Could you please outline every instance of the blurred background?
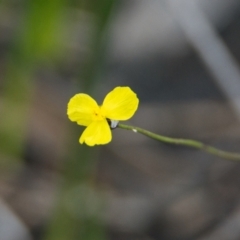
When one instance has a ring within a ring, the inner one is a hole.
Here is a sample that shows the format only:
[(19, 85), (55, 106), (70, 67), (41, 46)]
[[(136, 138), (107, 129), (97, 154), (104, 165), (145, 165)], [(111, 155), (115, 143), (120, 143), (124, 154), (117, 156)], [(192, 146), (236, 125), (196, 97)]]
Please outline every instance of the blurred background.
[(117, 86), (130, 86), (140, 99), (139, 109), (129, 123), (166, 136), (196, 139), (224, 150), (240, 152), (240, 72), (239, 68), (240, 54), (240, 0), (100, 0), (70, 0), (1, 0), (0, 5), (0, 233), (0, 240), (135, 240), (240, 240), (240, 164), (220, 159), (197, 150), (162, 144), (135, 133), (121, 129), (114, 130), (112, 143), (103, 146), (89, 147), (79, 144), (78, 140), (83, 128), (68, 120), (66, 114), (67, 103), (74, 94), (81, 92), (90, 94), (100, 104), (107, 93)]

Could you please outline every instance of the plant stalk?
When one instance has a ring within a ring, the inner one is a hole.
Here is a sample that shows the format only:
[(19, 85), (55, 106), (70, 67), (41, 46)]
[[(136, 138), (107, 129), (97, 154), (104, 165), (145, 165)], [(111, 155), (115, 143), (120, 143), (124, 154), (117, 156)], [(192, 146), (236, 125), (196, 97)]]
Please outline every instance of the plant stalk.
[(173, 138), (157, 134), (154, 133), (144, 129), (138, 127), (126, 125), (124, 124), (118, 124), (118, 128), (120, 128), (133, 131), (133, 132), (142, 134), (153, 139), (164, 143), (177, 145), (181, 146), (185, 146), (197, 149), (219, 157), (227, 160), (236, 161), (240, 161), (240, 154), (221, 150), (211, 146), (205, 144), (199, 141), (194, 140), (190, 139), (177, 138)]

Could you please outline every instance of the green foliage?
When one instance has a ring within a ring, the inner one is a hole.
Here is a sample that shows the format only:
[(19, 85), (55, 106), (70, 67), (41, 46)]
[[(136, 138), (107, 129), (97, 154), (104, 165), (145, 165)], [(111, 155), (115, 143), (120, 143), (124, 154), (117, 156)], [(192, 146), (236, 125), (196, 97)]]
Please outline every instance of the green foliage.
[[(95, 30), (90, 45), (90, 57), (85, 63), (84, 71), (78, 79), (78, 86), (84, 86), (86, 91), (91, 91), (97, 83), (97, 76), (101, 67), (102, 57), (104, 49), (104, 38), (108, 22), (114, 2), (114, 0), (94, 1), (75, 1), (57, 0), (27, 0), (22, 6), (17, 5), (14, 1), (2, 2), (2, 7), (11, 9), (17, 11), (20, 20), (13, 32), (14, 37), (12, 42), (11, 49), (7, 57), (6, 70), (3, 87), (3, 105), (1, 109), (0, 132), (0, 152), (21, 160), (26, 141), (30, 105), (34, 95), (35, 77), (36, 71), (43, 65), (48, 65), (62, 57), (64, 51), (63, 46), (64, 35), (67, 24), (66, 17), (69, 13), (70, 9), (74, 7), (91, 12), (96, 17)], [(69, 153), (66, 157), (65, 165), (63, 174), (64, 184), (60, 187), (60, 191), (53, 217), (50, 222), (46, 232), (46, 239), (51, 240), (71, 239), (98, 240), (104, 239), (104, 231), (97, 215), (92, 215), (87, 218), (75, 215), (68, 211), (65, 200), (68, 195), (70, 189), (83, 185), (88, 187), (92, 186), (92, 179), (91, 174), (94, 170), (95, 166), (95, 152), (85, 147), (80, 147), (76, 140), (79, 136), (79, 128), (76, 132), (75, 127), (71, 130), (75, 145), (69, 144)], [(80, 212), (84, 206), (78, 206)], [(9, 161), (9, 166), (14, 163)]]

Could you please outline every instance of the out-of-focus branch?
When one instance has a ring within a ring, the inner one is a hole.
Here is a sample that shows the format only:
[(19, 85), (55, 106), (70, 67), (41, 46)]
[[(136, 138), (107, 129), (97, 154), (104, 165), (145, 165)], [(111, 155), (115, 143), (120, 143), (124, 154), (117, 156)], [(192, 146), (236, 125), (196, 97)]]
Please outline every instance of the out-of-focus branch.
[(190, 43), (194, 48), (197, 52), (221, 89), (222, 90), (234, 109), (238, 118), (240, 119), (240, 72), (239, 67), (235, 60), (222, 40), (218, 35), (214, 27), (204, 14), (198, 5), (196, 0), (167, 0), (168, 5), (173, 14), (186, 36)]

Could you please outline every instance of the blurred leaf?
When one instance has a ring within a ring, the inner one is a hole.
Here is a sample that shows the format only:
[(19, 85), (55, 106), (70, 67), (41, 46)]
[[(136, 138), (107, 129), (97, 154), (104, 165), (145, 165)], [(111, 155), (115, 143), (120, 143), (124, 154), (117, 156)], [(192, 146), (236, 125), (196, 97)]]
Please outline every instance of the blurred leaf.
[(6, 71), (3, 88), (3, 103), (1, 107), (0, 132), (0, 147), (1, 151), (9, 154), (15, 156), (21, 155), (24, 145), (25, 138), (27, 133), (28, 117), (28, 112), (34, 89), (34, 76), (35, 70), (39, 67), (39, 63), (53, 57), (59, 50), (59, 41), (63, 15), (65, 8), (66, 0), (29, 0), (25, 2), (26, 11), (23, 16), (24, 20), (19, 23), (18, 30), (15, 34), (11, 52), (6, 64)]
[(96, 31), (92, 37), (90, 45), (90, 51), (89, 56), (86, 62), (82, 72), (81, 77), (83, 80), (83, 87), (86, 91), (90, 92), (93, 88), (95, 79), (99, 79), (99, 77), (102, 73), (102, 70), (104, 66), (104, 58), (106, 54), (106, 48), (108, 41), (108, 36), (107, 38), (108, 30), (108, 25), (111, 21), (111, 17), (116, 0), (104, 0), (98, 1), (94, 0), (88, 1), (86, 0), (81, 3), (86, 9), (94, 14), (95, 18)]
[(31, 60), (43, 60), (47, 61), (48, 58), (52, 58), (57, 54), (59, 54), (60, 48), (60, 44), (62, 39), (63, 21), (65, 16), (66, 6), (66, 0), (28, 0), (27, 3), (26, 16), (24, 30), (22, 41), (22, 49), (25, 55)]
[[(81, 214), (73, 214), (66, 206), (66, 198), (69, 199), (69, 191), (72, 189), (79, 189), (79, 186), (86, 186), (87, 188), (91, 188), (95, 185), (93, 176), (96, 165), (96, 156), (98, 148), (97, 147), (93, 148), (83, 145), (79, 145), (78, 141), (81, 131), (79, 127), (74, 126), (71, 132), (72, 136), (69, 149), (69, 155), (66, 160), (66, 164), (64, 174), (64, 184), (59, 200), (54, 218), (46, 237), (46, 240), (73, 240), (77, 239), (92, 240), (101, 240), (105, 239), (105, 232), (100, 220), (98, 210), (95, 214), (85, 217)], [(83, 82), (83, 87), (82, 91), (90, 93), (97, 84), (98, 75), (101, 71), (102, 63), (102, 59), (105, 50), (107, 25), (111, 15), (114, 2), (114, 0), (105, 0), (103, 1), (81, 1), (81, 3), (84, 8), (88, 5), (96, 16), (96, 24), (95, 33), (91, 39), (90, 50), (90, 55), (84, 66), (84, 73), (81, 75), (82, 83), (79, 79), (79, 87)], [(85, 212), (86, 205), (79, 201), (78, 211)], [(81, 190), (77, 194), (82, 195)]]

